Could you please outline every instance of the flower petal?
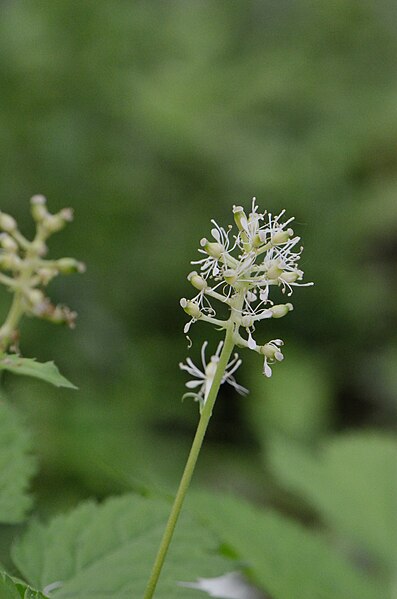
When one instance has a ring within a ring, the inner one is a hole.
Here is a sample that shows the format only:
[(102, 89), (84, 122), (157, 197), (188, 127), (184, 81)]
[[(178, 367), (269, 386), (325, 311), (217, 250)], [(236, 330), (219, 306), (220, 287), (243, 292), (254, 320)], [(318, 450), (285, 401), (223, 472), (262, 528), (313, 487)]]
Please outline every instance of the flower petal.
[(203, 385), (203, 381), (201, 380), (193, 380), (185, 383), (185, 386), (190, 389), (196, 388), (201, 385)]

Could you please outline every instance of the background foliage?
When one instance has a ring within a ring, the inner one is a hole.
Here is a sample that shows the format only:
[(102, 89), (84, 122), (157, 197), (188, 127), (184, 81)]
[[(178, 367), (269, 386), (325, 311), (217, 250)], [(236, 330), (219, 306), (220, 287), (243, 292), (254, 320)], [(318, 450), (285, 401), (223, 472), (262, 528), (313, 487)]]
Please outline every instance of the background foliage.
[[(176, 365), (187, 353), (182, 329), (185, 317), (178, 305), (179, 298), (191, 293), (186, 278), (200, 238), (208, 234), (210, 217), (225, 225), (231, 221), (231, 204), (248, 205), (255, 194), (261, 207), (297, 216), (295, 229), (305, 240), (304, 269), (315, 288), (296, 290), (292, 315), (271, 325), (264, 337), (284, 337), (286, 362), (274, 369), (272, 381), (263, 381), (257, 356), (244, 355), (239, 381), (252, 390), (245, 400), (223, 390), (195, 481), (273, 505), (312, 525), (316, 520), (306, 505), (296, 502), (303, 483), (288, 476), (296, 467), (272, 441), (275, 431), (303, 447), (328, 446), (328, 438), (345, 430), (366, 429), (391, 432), (396, 428), (397, 356), (396, 330), (397, 184), (396, 139), (397, 133), (396, 8), (393, 2), (347, 0), (327, 1), (168, 0), (164, 2), (18, 0), (1, 2), (0, 37), (0, 97), (1, 209), (16, 216), (26, 232), (33, 230), (27, 211), (29, 196), (43, 192), (54, 210), (71, 204), (77, 221), (51, 243), (54, 254), (70, 254), (88, 263), (85, 277), (56, 281), (51, 294), (79, 311), (78, 329), (72, 333), (44, 323), (24, 322), (21, 347), (25, 356), (55, 361), (79, 389), (78, 393), (4, 376), (7, 394), (33, 426), (33, 443), (42, 467), (33, 487), (41, 511), (51, 513), (86, 496), (104, 497), (120, 490), (174, 489), (197, 420), (196, 407), (179, 401), (185, 380)], [(216, 333), (196, 324), (193, 351), (197, 356), (201, 340), (208, 337), (215, 343)], [(321, 503), (328, 484), (312, 480), (324, 490), (309, 491)], [(9, 299), (5, 290), (0, 297), (0, 307), (5, 313)], [(335, 515), (323, 506), (333, 523)], [(7, 526), (1, 540), (7, 545)]]

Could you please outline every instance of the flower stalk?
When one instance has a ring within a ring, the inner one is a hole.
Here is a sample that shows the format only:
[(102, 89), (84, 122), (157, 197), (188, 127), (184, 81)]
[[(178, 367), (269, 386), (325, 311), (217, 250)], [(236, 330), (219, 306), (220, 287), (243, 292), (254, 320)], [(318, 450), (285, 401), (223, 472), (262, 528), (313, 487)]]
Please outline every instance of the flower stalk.
[[(192, 299), (181, 298), (180, 305), (191, 320), (184, 327), (185, 335), (196, 321), (204, 321), (227, 333), (207, 365), (205, 358), (206, 341), (202, 349), (202, 372), (189, 358), (179, 366), (194, 378), (185, 385), (191, 390), (184, 397), (192, 397), (199, 402), (200, 419), (190, 452), (170, 514), (145, 593), (144, 599), (152, 599), (187, 491), (191, 480), (220, 386), (227, 382), (243, 395), (249, 391), (238, 384), (233, 376), (241, 363), (237, 353), (229, 363), (234, 347), (251, 349), (263, 357), (263, 373), (267, 378), (272, 375), (272, 365), (283, 360), (282, 339), (273, 339), (259, 346), (253, 335), (259, 322), (266, 319), (277, 319), (285, 316), (294, 308), (290, 302), (276, 304), (269, 297), (271, 289), (278, 288), (290, 298), (295, 286), (307, 286), (313, 283), (302, 283), (303, 272), (298, 266), (303, 247), (296, 251), (296, 247), (300, 240), (289, 225), (294, 218), (282, 222), (285, 211), (276, 216), (266, 212), (260, 214), (254, 197), (251, 212), (248, 217), (241, 206), (234, 206), (233, 211), (237, 234), (230, 240), (232, 226), (225, 229), (212, 220), (214, 227), (211, 231), (213, 242), (204, 237), (200, 242), (199, 252), (205, 257), (192, 262), (200, 271), (193, 271), (186, 277), (197, 293)], [(230, 314), (227, 319), (218, 318), (216, 309), (212, 305), (213, 300), (224, 305)]]
[(144, 599), (150, 599), (153, 597), (157, 584), (165, 559), (191, 480), (210, 419), (220, 386), (228, 363), (234, 347), (233, 335), (234, 333), (234, 327), (231, 321), (226, 330), (226, 336), (209, 393), (201, 413), (200, 419), (192, 445), (180, 483), (174, 501), (159, 548), (145, 593)]

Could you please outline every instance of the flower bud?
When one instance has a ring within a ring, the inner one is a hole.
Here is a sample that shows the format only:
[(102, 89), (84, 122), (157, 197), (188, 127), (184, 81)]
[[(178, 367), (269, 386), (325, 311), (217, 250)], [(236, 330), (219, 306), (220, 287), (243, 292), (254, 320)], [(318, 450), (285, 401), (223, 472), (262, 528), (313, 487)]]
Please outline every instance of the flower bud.
[(71, 222), (73, 219), (73, 212), (71, 208), (67, 208), (62, 210), (56, 214), (50, 214), (48, 213), (42, 221), (42, 225), (47, 231), (50, 234), (56, 233), (64, 228), (67, 222)]
[(61, 210), (58, 215), (66, 222), (71, 222), (73, 221), (74, 213), (72, 208), (65, 208)]
[(280, 318), (286, 315), (288, 312), (293, 310), (293, 305), (290, 303), (286, 303), (288, 304), (283, 304), (272, 306), (270, 309), (273, 315), (273, 318)]
[(33, 196), (30, 201), (31, 205), (31, 213), (33, 218), (36, 222), (40, 222), (44, 220), (49, 214), (46, 208), (46, 200), (45, 196), (37, 194)]
[(208, 286), (207, 281), (195, 271), (192, 271), (187, 277), (188, 280), (193, 286), (194, 287), (199, 290), (203, 290), (207, 288)]
[(219, 259), (224, 252), (225, 251), (225, 247), (221, 244), (216, 242), (209, 242), (206, 238), (202, 238), (200, 242), (201, 246), (208, 255), (217, 259)]
[(61, 274), (84, 273), (86, 269), (85, 264), (76, 260), (72, 258), (63, 258), (56, 261), (56, 267)]
[(242, 206), (233, 206), (233, 209), (234, 219), (237, 226), (240, 231), (246, 230), (247, 226), (247, 217)]
[(21, 260), (16, 254), (10, 253), (0, 254), (0, 269), (5, 270), (15, 271), (19, 271), (21, 264)]
[(17, 230), (17, 224), (15, 219), (11, 216), (7, 214), (6, 213), (0, 212), (0, 229), (8, 233), (11, 233)]
[(195, 319), (199, 319), (202, 315), (198, 305), (194, 302), (193, 301), (183, 298), (179, 301), (181, 306), (187, 314), (191, 316)]
[(284, 357), (279, 347), (274, 343), (271, 343), (271, 342), (264, 345), (259, 348), (260, 353), (270, 360), (274, 360), (281, 361), (285, 358)]
[(42, 224), (48, 233), (55, 233), (63, 229), (66, 224), (65, 220), (59, 215), (48, 214), (43, 220)]
[(12, 237), (6, 233), (2, 233), (1, 235), (0, 233), (0, 244), (3, 249), (7, 252), (16, 253), (18, 249), (18, 245)]
[(285, 243), (292, 237), (294, 233), (293, 229), (289, 228), (286, 230), (281, 230), (277, 232), (272, 236), (271, 241), (273, 245), (277, 245)]

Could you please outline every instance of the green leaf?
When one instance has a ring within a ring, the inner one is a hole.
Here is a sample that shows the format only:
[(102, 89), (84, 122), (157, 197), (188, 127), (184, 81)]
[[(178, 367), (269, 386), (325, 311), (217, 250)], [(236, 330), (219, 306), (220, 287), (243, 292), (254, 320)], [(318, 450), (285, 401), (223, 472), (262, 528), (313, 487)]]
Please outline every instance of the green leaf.
[(2, 400), (0, 400), (0, 523), (16, 523), (22, 521), (31, 505), (31, 499), (27, 492), (29, 481), (35, 470), (35, 462), (30, 454), (31, 448), (31, 443), (29, 434), (21, 422), (16, 412)]
[(3, 572), (0, 572), (0, 599), (44, 599), (44, 595), (40, 592), (36, 591), (21, 581), (17, 581)]
[[(26, 579), (36, 587), (43, 589), (49, 584), (60, 582), (59, 588), (51, 592), (58, 599), (118, 599), (142, 596), (147, 583), (159, 542), (163, 533), (170, 506), (165, 502), (129, 495), (111, 499), (100, 505), (90, 502), (84, 503), (68, 514), (57, 517), (47, 525), (34, 522), (21, 540), (14, 545), (12, 552), (14, 562)], [(177, 581), (191, 581), (199, 577), (218, 576), (233, 569), (233, 562), (217, 555), (217, 540), (205, 527), (184, 513), (179, 523), (161, 577), (156, 597), (164, 599), (197, 599), (197, 592), (178, 586)]]
[(8, 575), (4, 573), (0, 573), (0, 595), (1, 599), (21, 599), (21, 595), (12, 579)]
[(14, 354), (4, 354), (0, 360), (0, 370), (6, 370), (18, 375), (28, 376), (36, 378), (52, 384), (58, 387), (63, 387), (76, 389), (78, 388), (65, 378), (59, 371), (56, 365), (52, 361), (43, 363), (38, 362), (34, 359), (30, 358), (23, 358)]
[(316, 533), (305, 528), (301, 525), (268, 509), (262, 511), (243, 500), (220, 494), (214, 496), (204, 493), (196, 493), (189, 500), (189, 505), (193, 505), (195, 510), (211, 527), (220, 537), (246, 564), (253, 579), (264, 591), (277, 599), (384, 599), (387, 595), (383, 589), (378, 589), (362, 572), (358, 572), (349, 565), (346, 559), (330, 546)]
[(368, 433), (342, 435), (329, 441), (318, 455), (313, 455), (298, 445), (279, 438), (270, 443), (270, 460), (275, 473), (288, 489), (299, 494), (313, 505), (329, 525), (358, 544), (391, 567), (395, 565), (397, 554), (397, 514), (396, 509), (397, 487), (396, 467), (397, 461), (397, 443), (389, 437)]

